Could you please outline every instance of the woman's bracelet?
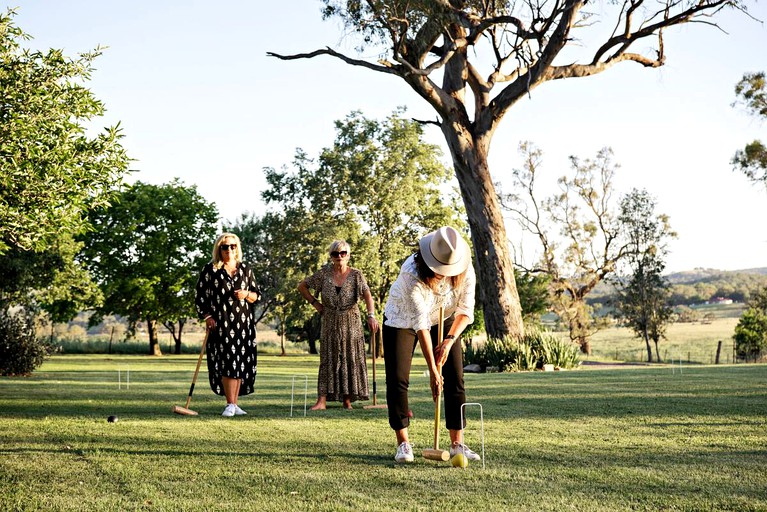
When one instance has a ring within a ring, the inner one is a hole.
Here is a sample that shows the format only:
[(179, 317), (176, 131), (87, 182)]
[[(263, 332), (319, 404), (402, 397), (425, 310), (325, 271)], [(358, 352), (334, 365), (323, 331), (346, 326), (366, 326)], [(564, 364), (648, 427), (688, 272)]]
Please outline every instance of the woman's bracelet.
[(455, 336), (451, 334), (447, 334), (444, 338), (445, 339), (449, 339), (454, 340), (455, 338)]
[(366, 315), (371, 318), (375, 318), (375, 314), (371, 312), (370, 312)]

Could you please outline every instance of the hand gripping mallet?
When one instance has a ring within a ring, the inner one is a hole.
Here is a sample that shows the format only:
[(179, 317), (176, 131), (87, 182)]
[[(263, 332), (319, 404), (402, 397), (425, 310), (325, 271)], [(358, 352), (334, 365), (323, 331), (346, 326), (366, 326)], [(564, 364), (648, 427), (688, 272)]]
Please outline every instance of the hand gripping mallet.
[(204, 338), (194, 374), (186, 402), (185, 407), (175, 406), (173, 407), (172, 412), (176, 414), (193, 416), (198, 414), (197, 412), (188, 408), (190, 404), (192, 397), (195, 385), (201, 364), (202, 359), (205, 352), (209, 332), (206, 328), (206, 333)]
[[(434, 444), (433, 449), (427, 449), (423, 450), (423, 457), (428, 460), (445, 461), (449, 461), (449, 451), (439, 449), (440, 408), (441, 394), (441, 385), (438, 389), (439, 391), (436, 399), (435, 410), (434, 435)], [(444, 308), (440, 305), (439, 313), (438, 336), (438, 347), (442, 345), (443, 337)], [(437, 365), (438, 377), (441, 377), (441, 366)]]

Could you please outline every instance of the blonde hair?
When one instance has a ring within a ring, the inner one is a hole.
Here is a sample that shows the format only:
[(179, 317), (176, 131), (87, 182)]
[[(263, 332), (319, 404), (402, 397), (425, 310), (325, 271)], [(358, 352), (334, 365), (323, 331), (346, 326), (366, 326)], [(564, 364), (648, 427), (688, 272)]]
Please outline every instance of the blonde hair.
[(219, 235), (214, 245), (212, 255), (212, 263), (216, 269), (220, 269), (223, 265), (223, 261), (220, 254), (220, 247), (225, 239), (229, 238), (233, 238), (237, 246), (235, 253), (235, 261), (238, 263), (242, 261), (242, 249), (239, 237), (233, 233), (226, 232)]
[(346, 250), (349, 256), (351, 252), (350, 245), (344, 240), (334, 240), (329, 246), (327, 251), (329, 256), (331, 252), (336, 251), (340, 252)]

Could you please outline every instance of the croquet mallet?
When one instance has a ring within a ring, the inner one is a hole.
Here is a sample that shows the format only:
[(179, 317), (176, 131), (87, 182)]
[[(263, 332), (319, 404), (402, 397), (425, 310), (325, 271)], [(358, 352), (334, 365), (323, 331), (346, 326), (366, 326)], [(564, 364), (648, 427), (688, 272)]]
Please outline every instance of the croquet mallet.
[(172, 410), (173, 413), (181, 415), (194, 416), (199, 414), (197, 412), (188, 408), (190, 404), (194, 390), (195, 385), (205, 350), (208, 337), (209, 330), (207, 330), (204, 338), (194, 374), (186, 402), (185, 407), (174, 406)]
[[(444, 461), (448, 461), (450, 457), (448, 451), (439, 449), (439, 438), (440, 416), (441, 387), (440, 385), (435, 405), (434, 440), (433, 449), (427, 449), (423, 450), (423, 457), (429, 460)], [(438, 347), (442, 345), (443, 337), (444, 307), (440, 306), (439, 312), (438, 335)], [(441, 365), (437, 365), (438, 375), (441, 378)]]
[(370, 342), (372, 357), (372, 368), (373, 390), (373, 401), (372, 405), (363, 406), (363, 409), (372, 409), (376, 408), (383, 409), (387, 408), (387, 404), (377, 404), (377, 393), (376, 370), (377, 347), (376, 344), (376, 335), (380, 336), (378, 341), (382, 343), (382, 325), (376, 333), (371, 333), (371, 338)]

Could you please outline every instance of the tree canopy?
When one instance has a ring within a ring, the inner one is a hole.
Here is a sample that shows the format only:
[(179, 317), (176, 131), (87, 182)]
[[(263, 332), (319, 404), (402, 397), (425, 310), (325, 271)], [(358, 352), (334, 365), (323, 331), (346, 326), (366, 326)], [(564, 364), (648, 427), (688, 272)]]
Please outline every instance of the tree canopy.
[[(91, 212), (89, 219), (94, 229), (81, 237), (84, 247), (80, 255), (81, 262), (91, 273), (103, 292), (105, 302), (95, 310), (93, 321), (100, 319), (103, 315), (116, 314), (124, 316), (133, 324), (140, 320), (146, 321), (151, 354), (160, 354), (156, 328), (158, 322), (164, 323), (176, 339), (177, 351), (180, 347), (181, 331), (186, 319), (196, 317), (194, 306), (195, 283), (204, 263), (210, 260), (210, 253), (215, 239), (218, 214), (216, 207), (205, 200), (194, 186), (184, 186), (178, 179), (160, 186), (137, 182), (120, 193), (114, 204)], [(170, 326), (178, 323), (178, 331)]]
[(518, 2), (498, 2), (483, 0), (324, 0), (323, 17), (341, 19), (349, 34), (356, 34), (361, 57), (348, 56), (329, 47), (289, 56), (268, 51), (268, 55), (287, 60), (312, 58), (327, 55), (359, 67), (400, 77), (437, 112), (437, 120), (450, 152), (468, 218), (477, 263), (479, 295), (489, 336), (498, 338), (523, 336), (524, 328), (505, 224), (489, 167), (488, 156), (493, 134), (509, 109), (544, 82), (595, 75), (626, 61), (650, 68), (662, 66), (666, 60), (664, 34), (670, 27), (697, 21), (713, 26), (713, 14), (724, 8), (744, 9), (741, 0), (708, 0), (697, 2), (664, 1), (652, 6), (641, 0), (600, 4), (598, 12), (588, 9), (586, 0), (525, 0)]
[(0, 256), (14, 247), (24, 250), (42, 250), (59, 240), (62, 233), (77, 234), (87, 225), (88, 209), (108, 204), (127, 169), (129, 159), (120, 143), (121, 136), (119, 124), (92, 136), (88, 134), (92, 122), (104, 113), (104, 106), (83, 84), (89, 80), (94, 61), (101, 53), (100, 48), (73, 59), (66, 57), (61, 50), (33, 51), (22, 48), (21, 42), (30, 38), (13, 22), (14, 10), (0, 15), (0, 153)]
[(270, 210), (262, 216), (243, 219), (233, 229), (243, 238), (243, 247), (261, 245), (253, 251), (256, 272), (270, 285), (264, 288), (265, 303), (273, 302), (275, 316), (289, 318), (292, 325), (303, 325), (313, 314), (294, 290), (298, 282), (311, 274), (328, 261), (327, 248), (334, 239), (345, 239), (351, 246), (351, 264), (365, 275), (379, 311), (383, 308), (389, 287), (398, 274), (402, 261), (416, 249), (418, 238), (439, 226), (449, 224), (461, 229), (465, 227), (461, 208), (443, 185), (450, 173), (440, 161), (441, 152), (438, 147), (424, 142), (422, 125), (403, 117), (403, 111), (397, 110), (384, 120), (367, 119), (361, 112), (353, 112), (344, 119), (336, 122), (336, 137), (332, 146), (323, 149), (315, 160), (299, 149), (291, 168), (266, 169), (268, 187), (262, 194)]
[[(750, 114), (764, 121), (767, 120), (767, 82), (764, 71), (756, 73), (746, 73), (736, 86), (735, 91), (738, 99), (735, 103), (743, 105)], [(733, 166), (754, 182), (764, 184), (767, 188), (767, 148), (761, 140), (755, 140), (745, 146), (743, 150), (738, 150), (732, 160)]]
[(582, 160), (574, 156), (570, 157), (571, 171), (557, 179), (559, 191), (548, 197), (543, 197), (539, 189), (542, 170), (543, 152), (529, 142), (519, 145), (525, 163), (523, 167), (513, 171), (513, 188), (518, 191), (502, 195), (501, 201), (523, 230), (531, 234), (539, 243), (537, 257), (530, 263), (516, 262), (529, 273), (547, 275), (549, 282), (552, 309), (567, 326), (572, 340), (578, 343), (585, 354), (590, 352), (589, 338), (600, 328), (586, 299), (596, 286), (615, 271), (618, 263), (628, 248), (622, 239), (614, 197), (614, 178), (619, 166), (613, 162), (611, 149), (605, 147), (592, 159)]

